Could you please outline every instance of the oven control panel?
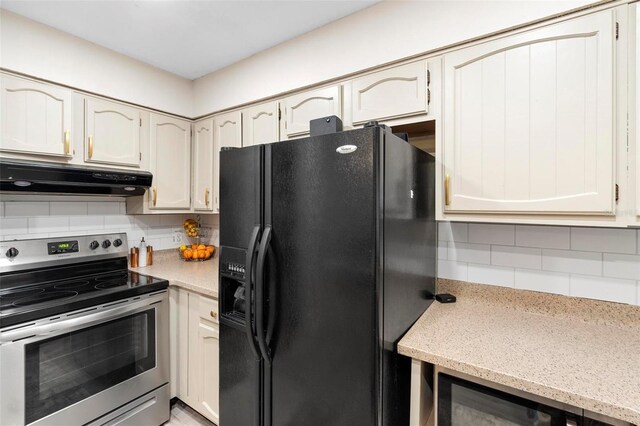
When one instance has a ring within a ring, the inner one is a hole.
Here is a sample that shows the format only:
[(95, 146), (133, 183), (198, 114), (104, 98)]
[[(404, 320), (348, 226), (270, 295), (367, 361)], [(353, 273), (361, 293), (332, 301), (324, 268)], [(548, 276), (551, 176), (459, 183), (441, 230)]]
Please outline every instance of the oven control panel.
[(73, 253), (79, 251), (79, 247), (77, 239), (72, 241), (51, 242), (47, 243), (48, 250), (48, 254), (51, 255), (67, 253)]
[(19, 239), (0, 241), (0, 272), (21, 270), (47, 266), (51, 264), (67, 264), (118, 257), (128, 257), (127, 233), (108, 234), (34, 239), (23, 240)]

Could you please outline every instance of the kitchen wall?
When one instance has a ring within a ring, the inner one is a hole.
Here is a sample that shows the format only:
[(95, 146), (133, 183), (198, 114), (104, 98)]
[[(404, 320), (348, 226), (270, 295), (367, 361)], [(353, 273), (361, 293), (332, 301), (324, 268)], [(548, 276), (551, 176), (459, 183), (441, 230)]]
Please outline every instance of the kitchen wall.
[(151, 66), (126, 56), (71, 35), (4, 10), (0, 10), (0, 67), (125, 101), (168, 112), (189, 117), (193, 117), (193, 82), (189, 80)]
[[(137, 246), (143, 236), (148, 244), (153, 246), (155, 250), (175, 248), (181, 244), (173, 241), (174, 232), (180, 233), (184, 243), (191, 243), (182, 230), (182, 223), (185, 218), (196, 218), (194, 214), (150, 215), (127, 215), (125, 201), (62, 201), (0, 201), (0, 240), (53, 237), (121, 232), (127, 232), (129, 247)], [(209, 235), (205, 242), (218, 245), (218, 227), (217, 216), (201, 215), (201, 224)]]
[(439, 222), (438, 271), (439, 277), (507, 287), (640, 305), (640, 250), (638, 230), (626, 229), (537, 226)]
[(194, 93), (195, 101), (194, 110), (196, 115), (202, 115), (355, 72), (389, 62), (437, 49), (550, 16), (596, 2), (592, 0), (514, 0), (483, 1), (466, 0), (450, 1), (441, 0), (415, 1), (384, 1), (354, 14), (252, 56), (237, 63), (195, 80)]

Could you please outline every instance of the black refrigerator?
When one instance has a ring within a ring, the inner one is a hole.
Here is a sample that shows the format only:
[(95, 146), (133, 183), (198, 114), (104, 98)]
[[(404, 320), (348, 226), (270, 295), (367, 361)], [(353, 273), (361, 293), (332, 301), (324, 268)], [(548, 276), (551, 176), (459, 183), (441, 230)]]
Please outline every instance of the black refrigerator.
[(374, 125), (360, 129), (220, 152), (220, 180), (220, 423), (224, 426), (409, 426), (410, 359), (396, 353), (397, 341), (432, 302), (436, 272), (436, 244), (434, 158), (391, 133), (387, 127)]

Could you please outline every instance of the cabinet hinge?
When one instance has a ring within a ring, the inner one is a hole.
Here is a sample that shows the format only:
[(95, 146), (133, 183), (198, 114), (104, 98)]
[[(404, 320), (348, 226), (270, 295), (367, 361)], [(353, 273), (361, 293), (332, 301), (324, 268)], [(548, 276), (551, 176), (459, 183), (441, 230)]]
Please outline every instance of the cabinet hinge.
[(142, 120), (140, 117), (139, 122), (139, 126), (142, 127)]
[(619, 38), (619, 24), (617, 21), (615, 24), (615, 39), (618, 40)]
[(282, 109), (278, 108), (278, 120), (281, 120), (281, 110)]
[(619, 200), (619, 185), (617, 184), (615, 184), (615, 198), (616, 204)]
[(142, 155), (140, 151), (139, 153), (139, 159), (141, 162), (142, 159)]
[(430, 70), (427, 70), (427, 80), (426, 82), (428, 87), (430, 84)]
[(427, 105), (430, 105), (431, 98), (431, 94), (430, 89), (427, 89)]

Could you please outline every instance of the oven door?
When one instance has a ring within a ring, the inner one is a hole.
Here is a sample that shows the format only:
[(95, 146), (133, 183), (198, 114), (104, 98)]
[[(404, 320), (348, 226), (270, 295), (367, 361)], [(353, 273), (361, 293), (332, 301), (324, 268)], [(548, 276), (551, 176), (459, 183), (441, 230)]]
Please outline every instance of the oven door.
[(38, 321), (34, 325), (3, 332), (0, 336), (0, 424), (54, 424), (61, 425), (84, 424), (103, 415), (168, 382), (168, 298), (165, 292), (95, 308), (48, 321)]

